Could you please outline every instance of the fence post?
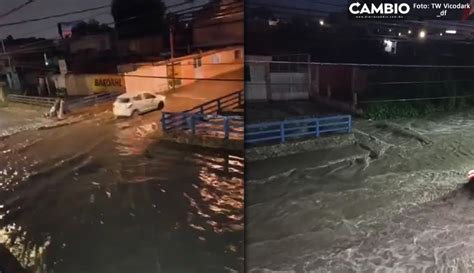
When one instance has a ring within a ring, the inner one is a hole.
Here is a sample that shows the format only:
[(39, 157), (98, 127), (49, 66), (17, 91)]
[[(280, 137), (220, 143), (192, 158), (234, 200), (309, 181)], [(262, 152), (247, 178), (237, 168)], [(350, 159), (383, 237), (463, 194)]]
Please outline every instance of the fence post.
[(358, 93), (354, 92), (353, 95), (353, 104), (352, 106), (355, 111), (357, 109), (358, 101)]
[(204, 110), (202, 104), (200, 107), (200, 113), (204, 115)]
[(285, 141), (285, 127), (283, 121), (280, 125), (280, 130), (281, 142), (284, 143)]
[(224, 127), (225, 139), (228, 139), (229, 137), (229, 128), (230, 130), (229, 121), (229, 117), (225, 116), (227, 117), (224, 117)]
[(348, 133), (351, 133), (352, 131), (352, 116), (348, 116)]
[(166, 129), (166, 118), (167, 114), (164, 112), (162, 112), (162, 121), (161, 119), (163, 131), (166, 131), (167, 127)]
[(196, 131), (196, 126), (195, 117), (194, 115), (190, 117), (191, 129), (193, 135), (195, 135)]
[(320, 137), (320, 130), (319, 125), (320, 127), (319, 120), (320, 119), (316, 119), (316, 137)]
[(221, 112), (221, 102), (219, 98), (217, 101), (217, 109), (218, 113)]
[[(180, 128), (178, 129), (187, 129), (188, 127), (192, 127), (191, 125), (191, 121), (188, 116), (186, 112), (181, 112), (182, 116), (182, 121), (179, 122), (182, 124), (179, 124)], [(178, 117), (179, 117), (180, 116), (175, 116)], [(180, 120), (178, 118), (176, 119)]]
[(314, 82), (316, 96), (319, 96), (320, 94), (320, 67), (318, 64), (315, 69), (316, 69), (315, 74)]
[(355, 109), (357, 105), (357, 101), (356, 84), (356, 69), (354, 66), (351, 71), (351, 92), (353, 96), (353, 108)]

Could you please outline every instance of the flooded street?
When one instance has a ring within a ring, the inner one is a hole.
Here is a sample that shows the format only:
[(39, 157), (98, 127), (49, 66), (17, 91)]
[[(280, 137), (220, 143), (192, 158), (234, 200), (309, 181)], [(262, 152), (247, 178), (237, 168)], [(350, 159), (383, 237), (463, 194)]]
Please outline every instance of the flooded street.
[(192, 148), (159, 142), (160, 127), (159, 120), (147, 115), (136, 120), (116, 120), (108, 113), (77, 124), (46, 130), (23, 131), (0, 141), (0, 241), (25, 265), (37, 272), (46, 273), (58, 272), (121, 273), (141, 272), (145, 273), (242, 272), (243, 264), (243, 171), (244, 165), (242, 155), (221, 151)]
[(42, 114), (48, 110), (41, 109), (41, 110), (36, 109), (14, 108), (13, 107), (9, 108), (0, 108), (0, 137), (16, 133), (17, 132), (29, 129), (34, 129), (50, 123), (42, 117)]
[(474, 111), (420, 120), (406, 120), (393, 122), (404, 128), (403, 132), (369, 121), (357, 121), (354, 127), (356, 144), (333, 149), (313, 152), (251, 163), (247, 163), (247, 261), (250, 272), (414, 272), (474, 272), (474, 187), (466, 184), (466, 172), (474, 167)]

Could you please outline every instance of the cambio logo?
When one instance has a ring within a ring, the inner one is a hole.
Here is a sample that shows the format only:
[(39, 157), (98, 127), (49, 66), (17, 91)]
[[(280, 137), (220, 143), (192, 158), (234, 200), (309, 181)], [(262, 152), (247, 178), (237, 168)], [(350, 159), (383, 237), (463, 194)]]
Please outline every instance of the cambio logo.
[(349, 9), (350, 13), (357, 15), (397, 15), (401, 14), (404, 15), (410, 13), (410, 7), (408, 4), (404, 3), (399, 4), (397, 3), (365, 4), (367, 3), (362, 4), (358, 2), (350, 4)]

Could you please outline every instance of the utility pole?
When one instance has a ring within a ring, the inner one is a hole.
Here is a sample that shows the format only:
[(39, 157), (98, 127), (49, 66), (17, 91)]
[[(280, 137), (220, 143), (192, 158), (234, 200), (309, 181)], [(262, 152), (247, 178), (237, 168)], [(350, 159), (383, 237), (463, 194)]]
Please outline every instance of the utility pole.
[(48, 93), (48, 96), (51, 96), (51, 90), (49, 82), (49, 73), (48, 71), (49, 61), (46, 53), (44, 53), (44, 60), (46, 69), (45, 78), (44, 77)]
[(9, 87), (12, 88), (13, 88), (14, 85), (13, 80), (13, 74), (12, 61), (10, 55), (8, 54), (7, 53), (4, 41), (4, 39), (1, 39), (1, 43), (3, 52), (3, 54), (7, 56), (8, 64), (7, 80), (8, 78), (9, 80)]
[(4, 39), (1, 40), (3, 52), (6, 56), (7, 55), (9, 68), (11, 69), (12, 65), (11, 59), (10, 55), (7, 54), (6, 49), (4, 41)]
[(172, 86), (173, 92), (175, 89), (175, 77), (174, 60), (174, 27), (172, 24), (169, 29), (170, 35), (170, 44), (171, 58), (171, 62), (172, 80)]

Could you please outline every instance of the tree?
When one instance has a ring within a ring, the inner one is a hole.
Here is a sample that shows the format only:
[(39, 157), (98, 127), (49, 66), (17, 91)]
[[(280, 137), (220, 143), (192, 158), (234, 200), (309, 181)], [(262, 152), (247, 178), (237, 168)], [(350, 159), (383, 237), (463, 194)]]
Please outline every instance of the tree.
[(116, 28), (118, 32), (119, 38), (130, 38), (151, 35), (160, 35), (165, 31), (166, 27), (165, 17), (166, 11), (166, 7), (161, 0), (136, 0), (132, 1), (128, 0), (113, 0), (112, 5), (112, 14), (114, 18)]
[(105, 33), (109, 33), (113, 30), (108, 25), (104, 24), (100, 24), (97, 20), (91, 20), (87, 22), (82, 22), (75, 26), (72, 30), (72, 36), (75, 37), (79, 37), (83, 36), (90, 35)]

